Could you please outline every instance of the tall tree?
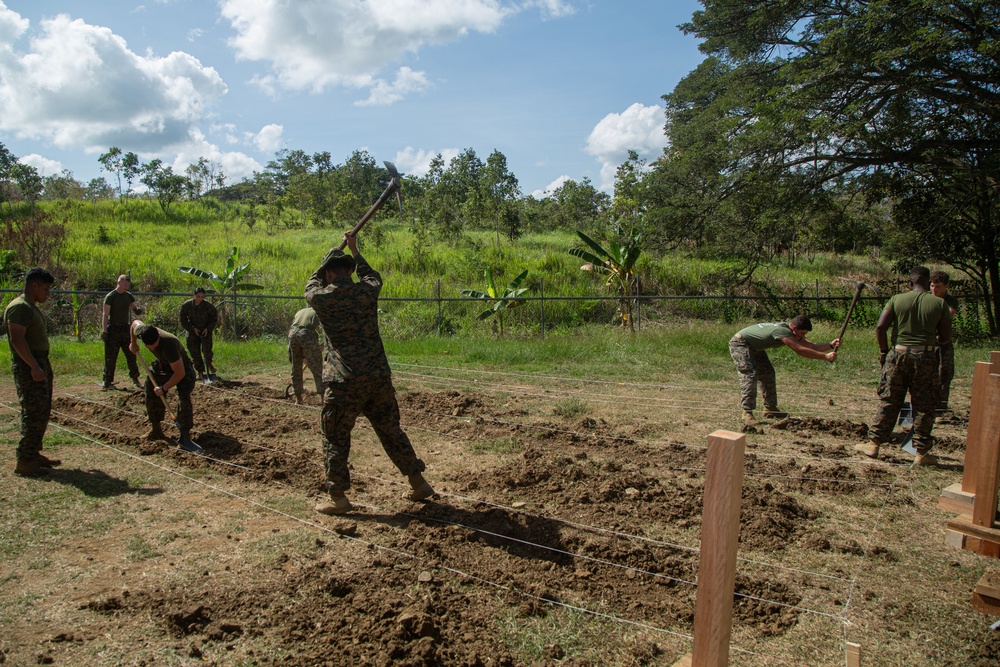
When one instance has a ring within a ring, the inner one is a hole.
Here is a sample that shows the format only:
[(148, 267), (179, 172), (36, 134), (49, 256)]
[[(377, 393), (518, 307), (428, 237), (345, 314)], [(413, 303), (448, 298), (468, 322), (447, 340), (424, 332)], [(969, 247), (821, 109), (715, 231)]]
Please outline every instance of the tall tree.
[(115, 175), (119, 197), (127, 199), (132, 190), (132, 184), (141, 172), (140, 160), (134, 152), (123, 152), (118, 146), (114, 146), (98, 158), (103, 170)]
[[(710, 58), (667, 96), (670, 139), (687, 136), (685, 150), (721, 156), (722, 187), (713, 192), (717, 200), (746, 192), (763, 205), (770, 185), (772, 210), (786, 215), (813, 194), (841, 183), (854, 187), (888, 186), (897, 198), (896, 220), (916, 237), (928, 232), (904, 211), (918, 191), (950, 196), (956, 208), (948, 220), (952, 234), (961, 238), (965, 264), (983, 267), (989, 289), (985, 305), (994, 315), (1000, 307), (1000, 212), (1000, 191), (995, 184), (1000, 162), (1000, 4), (990, 0), (912, 0), (908, 2), (845, 0), (789, 0), (781, 2), (734, 0), (702, 0), (703, 7), (683, 29), (703, 40), (701, 48)], [(941, 257), (948, 262), (963, 262), (959, 257)], [(699, 127), (698, 137), (685, 131)]]
[(174, 173), (171, 165), (164, 166), (161, 159), (154, 159), (141, 166), (142, 175), (141, 182), (146, 185), (155, 196), (165, 214), (171, 205), (183, 196), (185, 190), (191, 186), (188, 177)]
[(516, 202), (521, 193), (518, 179), (508, 168), (506, 155), (495, 149), (488, 157), (485, 166), (482, 171), (482, 185), (486, 194), (485, 206), (489, 214), (493, 217), (497, 244), (499, 245), (501, 225), (505, 227), (506, 235), (513, 241), (519, 232), (515, 221), (520, 218)]

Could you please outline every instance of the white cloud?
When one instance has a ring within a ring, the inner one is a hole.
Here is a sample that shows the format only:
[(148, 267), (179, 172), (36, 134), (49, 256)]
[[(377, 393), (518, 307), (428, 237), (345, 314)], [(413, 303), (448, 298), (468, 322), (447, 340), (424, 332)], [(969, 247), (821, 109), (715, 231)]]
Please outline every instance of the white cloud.
[(254, 79), (263, 89), (273, 91), (281, 88), (319, 92), (330, 86), (372, 88), (372, 95), (366, 103), (375, 104), (412, 91), (400, 83), (419, 84), (415, 90), (424, 90), (427, 81), (417, 82), (412, 75), (426, 76), (412, 71), (410, 76), (390, 84), (376, 77), (381, 70), (429, 44), (442, 44), (462, 39), (471, 32), (493, 33), (512, 15), (535, 7), (552, 16), (563, 16), (572, 9), (565, 0), (529, 0), (519, 3), (513, 0), (396, 0), (299, 0), (293, 3), (274, 0), (219, 0), (220, 12), (237, 33), (229, 42), (238, 59), (267, 62), (272, 73)]
[(393, 160), (394, 164), (401, 173), (418, 177), (425, 177), (429, 171), (430, 162), (437, 154), (441, 153), (446, 168), (451, 159), (458, 156), (462, 151), (457, 148), (449, 148), (436, 151), (418, 150), (408, 146), (396, 154)]
[(558, 189), (564, 185), (568, 181), (572, 179), (567, 175), (561, 175), (542, 190), (535, 190), (530, 195), (536, 199), (542, 199), (550, 196)]
[(18, 162), (34, 167), (42, 177), (49, 176), (58, 175), (63, 169), (62, 163), (58, 161), (49, 159), (37, 154), (32, 153), (18, 158)]
[(189, 54), (175, 51), (164, 57), (142, 56), (129, 50), (124, 39), (104, 27), (94, 26), (63, 14), (40, 22), (38, 33), (32, 36), (26, 53), (15, 52), (14, 41), (27, 31), (28, 23), (0, 4), (0, 131), (15, 132), (18, 136), (47, 140), (61, 147), (80, 147), (91, 152), (102, 152), (114, 144), (139, 153), (159, 152), (187, 141), (193, 125), (207, 115), (211, 105), (228, 90), (218, 73)]
[(194, 28), (189, 30), (187, 35), (187, 39), (189, 42), (193, 42), (199, 39), (203, 36), (204, 32), (202, 28)]
[(283, 133), (284, 127), (279, 124), (270, 124), (265, 126), (257, 134), (248, 134), (248, 138), (250, 142), (258, 151), (270, 153), (275, 152), (281, 148), (283, 144)]
[(183, 174), (189, 165), (197, 163), (200, 158), (204, 158), (213, 164), (225, 174), (227, 183), (231, 184), (252, 176), (255, 171), (262, 171), (262, 165), (255, 159), (242, 152), (234, 151), (224, 151), (209, 141), (199, 130), (193, 130), (189, 139), (179, 150), (171, 160), (175, 173)]
[(587, 141), (587, 152), (596, 157), (602, 163), (600, 189), (608, 191), (613, 189), (616, 170), (627, 158), (629, 149), (636, 151), (642, 159), (657, 158), (668, 143), (663, 130), (665, 120), (663, 106), (645, 106), (640, 103), (634, 103), (621, 114), (613, 113), (608, 114), (594, 127)]
[(395, 80), (390, 84), (380, 79), (376, 80), (370, 90), (370, 94), (367, 100), (355, 102), (356, 106), (385, 106), (390, 105), (402, 99), (411, 93), (422, 92), (430, 87), (429, 83), (424, 72), (418, 72), (406, 67), (402, 67), (398, 70)]

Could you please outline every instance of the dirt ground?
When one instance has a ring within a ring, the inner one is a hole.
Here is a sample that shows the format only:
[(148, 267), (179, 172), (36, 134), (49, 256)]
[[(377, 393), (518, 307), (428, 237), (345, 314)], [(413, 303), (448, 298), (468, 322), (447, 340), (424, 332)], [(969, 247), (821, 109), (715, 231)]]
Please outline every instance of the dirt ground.
[[(500, 388), (467, 378), (397, 375), (403, 422), (440, 496), (423, 504), (404, 500), (405, 482), (385, 457), (365, 420), (359, 420), (352, 456), (354, 514), (336, 519), (311, 510), (322, 494), (318, 396), (297, 407), (285, 397), (283, 380), (264, 375), (195, 388), (195, 435), (204, 453), (188, 454), (169, 442), (147, 442), (142, 394), (84, 385), (58, 388), (52, 430), (72, 430), (77, 443), (54, 451), (65, 461), (46, 481), (14, 478), (3, 460), (6, 502), (30, 495), (40, 511), (64, 488), (71, 513), (58, 539), (39, 539), (46, 553), (26, 551), (0, 570), (0, 595), (16, 604), (3, 615), (0, 664), (110, 665), (670, 665), (690, 648), (696, 595), (706, 436), (716, 428), (738, 428), (734, 417), (679, 409), (669, 388), (590, 386), (577, 382), (526, 380)], [(968, 608), (971, 589), (990, 562), (943, 545), (945, 514), (935, 508), (940, 488), (960, 478), (965, 424), (939, 426), (941, 469), (913, 469), (895, 446), (879, 464), (861, 460), (849, 450), (866, 433), (859, 406), (832, 404), (817, 416), (792, 417), (748, 430), (731, 665), (842, 665), (845, 640), (862, 644), (866, 665), (1000, 665), (1000, 647), (986, 618)], [(45, 518), (8, 530), (44, 530)]]

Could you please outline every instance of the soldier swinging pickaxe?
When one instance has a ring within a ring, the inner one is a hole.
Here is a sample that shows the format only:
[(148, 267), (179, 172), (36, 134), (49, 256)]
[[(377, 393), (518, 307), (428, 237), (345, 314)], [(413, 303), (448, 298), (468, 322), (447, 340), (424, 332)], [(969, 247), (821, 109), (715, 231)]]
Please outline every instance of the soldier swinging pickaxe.
[(843, 337), (849, 322), (863, 289), (867, 287), (873, 291), (877, 298), (881, 296), (876, 288), (861, 281), (857, 281), (852, 279), (843, 278), (843, 280), (848, 280), (855, 283), (855, 291), (846, 316), (838, 337), (842, 346), (843, 342)]
[[(349, 233), (351, 236), (355, 236), (375, 213), (379, 210), (392, 195), (396, 195), (400, 211), (402, 214), (401, 183), (401, 177), (393, 163), (385, 161), (384, 164), (390, 175), (390, 182), (385, 190), (371, 207)], [(346, 246), (346, 240), (343, 240), (338, 247), (342, 251)]]

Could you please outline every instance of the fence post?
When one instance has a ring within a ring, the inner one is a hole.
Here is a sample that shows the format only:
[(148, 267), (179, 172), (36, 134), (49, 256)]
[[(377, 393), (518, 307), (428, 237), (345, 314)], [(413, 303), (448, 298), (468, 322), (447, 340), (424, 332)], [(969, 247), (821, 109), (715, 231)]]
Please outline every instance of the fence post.
[(541, 323), (541, 337), (544, 341), (545, 333), (545, 324), (544, 301), (545, 301), (544, 294), (544, 279), (540, 277), (539, 282), (540, 303)]
[(437, 281), (437, 304), (438, 308), (437, 325), (438, 335), (442, 337), (442, 312), (441, 289), (441, 282), (440, 277)]
[(641, 294), (640, 278), (638, 274), (636, 276), (636, 301), (637, 315), (636, 319), (637, 329), (641, 332), (641, 305), (642, 301), (638, 298)]
[(718, 429), (708, 437), (708, 443), (700, 557), (695, 615), (692, 661), (693, 667), (726, 667), (728, 663), (732, 622), (735, 573), (740, 522), (741, 499), (744, 465), (745, 435)]

